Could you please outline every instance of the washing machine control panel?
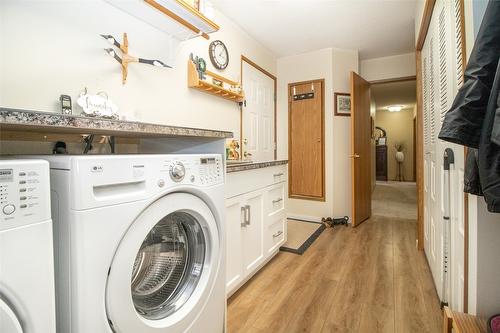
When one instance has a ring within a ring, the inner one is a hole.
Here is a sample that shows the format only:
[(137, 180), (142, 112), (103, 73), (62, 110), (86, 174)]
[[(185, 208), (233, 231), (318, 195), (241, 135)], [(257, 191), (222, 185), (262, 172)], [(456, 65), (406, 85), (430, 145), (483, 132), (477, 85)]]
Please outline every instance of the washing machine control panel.
[(214, 156), (210, 157), (200, 157), (199, 174), (200, 180), (202, 185), (210, 185), (219, 183), (223, 181), (223, 170), (222, 159), (218, 156)]
[[(178, 158), (174, 158), (164, 162), (168, 165), (169, 175), (171, 180), (176, 183), (183, 184), (188, 184), (202, 186), (209, 186), (223, 183), (224, 179), (224, 175), (222, 159), (222, 155), (212, 154), (206, 155), (180, 155)], [(159, 187), (165, 186), (165, 180), (161, 178), (157, 183)]]
[(7, 226), (14, 226), (50, 219), (50, 211), (49, 202), (50, 195), (49, 172), (48, 164), (46, 161), (18, 160), (0, 160), (0, 221), (3, 227)]

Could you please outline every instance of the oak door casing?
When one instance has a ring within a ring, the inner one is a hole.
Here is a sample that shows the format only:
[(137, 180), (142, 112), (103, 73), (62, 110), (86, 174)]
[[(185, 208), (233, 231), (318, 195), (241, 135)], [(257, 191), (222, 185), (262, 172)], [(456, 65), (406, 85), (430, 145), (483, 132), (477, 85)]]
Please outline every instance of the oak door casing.
[(351, 108), (352, 162), (352, 216), (353, 226), (357, 226), (371, 216), (371, 176), (372, 178), (371, 164), (372, 154), (370, 145), (371, 139), (370, 91), (370, 83), (355, 73), (351, 71)]
[[(293, 198), (310, 200), (325, 201), (324, 129), (324, 79), (293, 83), (289, 84), (289, 193), (289, 197)], [(314, 98), (295, 100), (292, 96), (314, 92)]]

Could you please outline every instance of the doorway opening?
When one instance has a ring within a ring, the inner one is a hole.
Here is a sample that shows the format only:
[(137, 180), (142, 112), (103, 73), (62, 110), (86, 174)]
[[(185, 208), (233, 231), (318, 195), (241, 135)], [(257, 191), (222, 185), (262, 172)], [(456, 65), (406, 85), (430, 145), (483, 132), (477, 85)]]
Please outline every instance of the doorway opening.
[(377, 82), (372, 82), (371, 89), (371, 111), (373, 131), (372, 142), (372, 188), (373, 192), (372, 201), (373, 214), (417, 221), (416, 157), (416, 82), (414, 77), (396, 80)]

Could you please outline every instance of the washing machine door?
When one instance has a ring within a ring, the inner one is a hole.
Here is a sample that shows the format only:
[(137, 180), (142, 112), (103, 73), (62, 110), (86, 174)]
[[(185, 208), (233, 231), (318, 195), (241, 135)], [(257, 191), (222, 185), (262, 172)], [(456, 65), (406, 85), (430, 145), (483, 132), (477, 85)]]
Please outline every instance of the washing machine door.
[(0, 298), (0, 332), (5, 333), (22, 333), (23, 331), (20, 322), (15, 313), (9, 306), (9, 305)]
[(205, 202), (194, 195), (183, 193), (173, 193), (159, 199), (145, 209), (130, 227), (122, 239), (117, 249), (110, 268), (107, 284), (106, 297), (106, 307), (109, 324), (114, 331), (123, 333), (176, 332), (184, 332), (194, 321), (205, 305), (213, 287), (221, 256), (218, 227), (213, 214)]

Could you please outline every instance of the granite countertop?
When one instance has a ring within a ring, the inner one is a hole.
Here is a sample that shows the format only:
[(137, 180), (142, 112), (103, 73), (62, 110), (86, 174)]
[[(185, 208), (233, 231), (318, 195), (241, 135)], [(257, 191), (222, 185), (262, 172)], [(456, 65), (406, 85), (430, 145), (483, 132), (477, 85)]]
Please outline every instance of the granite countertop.
[(289, 160), (274, 160), (276, 161), (255, 162), (251, 163), (245, 162), (243, 162), (239, 164), (236, 163), (232, 164), (227, 164), (226, 168), (226, 172), (228, 173), (237, 172), (256, 169), (264, 168), (274, 166), (287, 164)]
[(192, 128), (156, 124), (99, 118), (93, 118), (81, 116), (69, 115), (53, 112), (44, 112), (27, 110), (4, 108), (0, 107), (0, 130), (21, 131), (51, 132), (81, 134), (95, 134), (110, 135), (122, 137), (202, 137), (218, 139), (230, 138), (234, 136), (232, 132), (206, 129)]

